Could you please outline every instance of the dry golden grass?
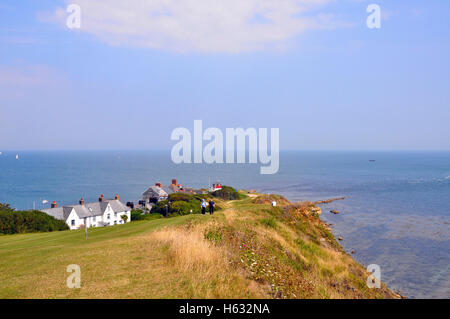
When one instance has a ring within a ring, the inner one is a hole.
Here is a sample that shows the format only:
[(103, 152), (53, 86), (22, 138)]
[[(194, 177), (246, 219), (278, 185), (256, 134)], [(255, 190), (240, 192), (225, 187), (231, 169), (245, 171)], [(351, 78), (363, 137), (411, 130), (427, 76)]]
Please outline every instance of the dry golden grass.
[(181, 271), (193, 271), (206, 278), (217, 273), (218, 269), (224, 269), (227, 265), (227, 260), (221, 251), (203, 238), (203, 234), (197, 229), (189, 229), (191, 230), (172, 228), (168, 228), (154, 233), (149, 237), (152, 239), (169, 246), (168, 257), (168, 261), (175, 266)]
[(244, 271), (233, 266), (231, 254), (221, 247), (216, 246), (204, 238), (206, 229), (212, 226), (209, 224), (198, 224), (194, 226), (173, 228), (167, 228), (153, 233), (149, 238), (151, 242), (155, 242), (160, 247), (166, 249), (166, 261), (165, 266), (167, 271), (179, 273), (183, 273), (184, 280), (189, 286), (189, 290), (195, 293), (189, 297), (200, 298), (260, 298), (269, 297), (264, 293), (264, 288), (255, 282), (247, 279)]

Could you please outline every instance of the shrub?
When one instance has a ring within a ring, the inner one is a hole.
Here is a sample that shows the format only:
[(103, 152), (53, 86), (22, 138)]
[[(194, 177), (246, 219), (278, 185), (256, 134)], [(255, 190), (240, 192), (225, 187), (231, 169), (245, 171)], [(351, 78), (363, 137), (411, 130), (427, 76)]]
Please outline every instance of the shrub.
[(163, 217), (159, 214), (152, 214), (144, 213), (144, 211), (138, 209), (136, 210), (131, 211), (131, 221), (132, 221), (151, 220), (160, 218)]
[(10, 212), (15, 210), (9, 206), (11, 205), (4, 203), (0, 203), (0, 212), (4, 211), (8, 211)]
[(44, 232), (68, 230), (69, 228), (64, 221), (59, 220), (45, 213), (38, 211), (14, 211), (0, 210), (0, 233), (8, 234), (38, 232)]
[(171, 202), (170, 207), (169, 214), (174, 215), (185, 215), (193, 213), (200, 213), (200, 209), (198, 201), (193, 202), (191, 201), (188, 202), (184, 201), (176, 201), (172, 203)]
[(136, 209), (131, 211), (131, 221), (145, 220), (145, 216), (143, 211), (139, 209)]
[(227, 186), (223, 186), (222, 189), (212, 192), (211, 195), (215, 197), (227, 200), (235, 200), (240, 199), (241, 196), (237, 190), (231, 187)]
[(205, 201), (209, 201), (208, 200), (211, 196), (207, 194), (195, 194), (197, 195), (193, 195), (193, 198), (201, 202), (204, 198)]
[[(201, 210), (200, 205), (200, 201), (196, 199), (191, 195), (185, 194), (191, 197), (188, 201), (181, 200), (170, 202), (167, 200), (159, 202), (153, 206), (151, 212), (156, 214), (160, 214), (164, 216), (171, 215), (186, 215), (192, 213), (200, 213)], [(187, 196), (182, 198), (187, 199)]]
[(173, 202), (178, 201), (189, 201), (193, 199), (193, 195), (185, 193), (173, 193), (169, 195), (169, 201)]
[(168, 208), (165, 206), (168, 205), (168, 200), (158, 201), (152, 208), (151, 211), (152, 214), (160, 214), (164, 216), (166, 216), (168, 212)]

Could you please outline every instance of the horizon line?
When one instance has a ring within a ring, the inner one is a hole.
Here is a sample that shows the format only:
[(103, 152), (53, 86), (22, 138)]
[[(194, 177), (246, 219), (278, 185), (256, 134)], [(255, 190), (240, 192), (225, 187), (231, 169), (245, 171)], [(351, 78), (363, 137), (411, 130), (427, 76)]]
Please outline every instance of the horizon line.
[[(132, 152), (161, 151), (166, 151), (170, 152), (172, 149), (164, 149), (157, 148), (153, 149), (4, 149), (0, 149), (0, 153), (11, 152), (75, 152)], [(329, 151), (342, 152), (449, 152), (450, 149), (327, 149), (280, 149), (279, 152), (300, 151), (306, 151), (308, 152), (319, 151), (331, 152)], [(247, 152), (250, 150), (246, 149), (245, 151)]]

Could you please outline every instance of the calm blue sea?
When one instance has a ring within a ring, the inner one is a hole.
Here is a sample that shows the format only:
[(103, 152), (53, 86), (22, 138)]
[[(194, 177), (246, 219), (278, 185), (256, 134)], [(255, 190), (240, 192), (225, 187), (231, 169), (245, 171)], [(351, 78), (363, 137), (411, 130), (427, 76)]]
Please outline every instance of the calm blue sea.
[[(209, 181), (218, 181), (235, 187), (282, 194), (292, 200), (315, 200), (346, 196), (345, 200), (323, 205), (322, 219), (332, 224), (333, 233), (344, 238), (342, 245), (348, 251), (355, 250), (355, 258), (364, 265), (377, 264), (381, 267), (382, 280), (395, 289), (412, 298), (450, 298), (450, 152), (338, 152), (312, 151), (284, 152), (280, 153), (280, 169), (277, 175), (260, 175), (258, 164), (210, 165), (192, 164), (174, 165), (171, 161), (169, 151), (78, 151), (72, 152), (4, 152), (0, 157), (0, 202), (7, 202), (19, 209), (43, 208), (42, 200), (57, 201), (60, 205), (76, 203), (81, 196), (90, 201), (96, 201), (100, 193), (110, 198), (117, 192), (123, 201), (138, 200), (145, 189), (157, 181), (169, 184), (172, 178), (177, 178), (181, 184), (194, 187), (206, 187)], [(336, 209), (340, 211), (339, 215), (330, 214), (329, 209)]]

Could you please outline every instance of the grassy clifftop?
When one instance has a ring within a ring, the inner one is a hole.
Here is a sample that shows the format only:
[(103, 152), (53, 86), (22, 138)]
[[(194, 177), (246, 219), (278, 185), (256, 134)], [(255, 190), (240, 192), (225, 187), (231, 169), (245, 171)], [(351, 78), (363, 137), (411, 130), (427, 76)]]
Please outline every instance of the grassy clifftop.
[[(344, 252), (325, 225), (321, 222), (310, 203), (292, 204), (280, 197), (276, 198), (278, 206), (273, 208), (270, 204), (272, 197), (265, 195), (252, 195), (246, 199), (231, 201), (219, 201), (219, 206), (224, 209), (212, 216), (193, 215), (135, 222), (129, 224), (89, 230), (89, 240), (84, 240), (84, 231), (0, 236), (0, 298), (393, 298), (398, 297), (383, 285), (380, 289), (369, 289), (366, 284), (368, 274), (365, 269)], [(65, 285), (68, 274), (65, 267), (74, 263), (81, 267), (81, 289), (70, 289)]]

